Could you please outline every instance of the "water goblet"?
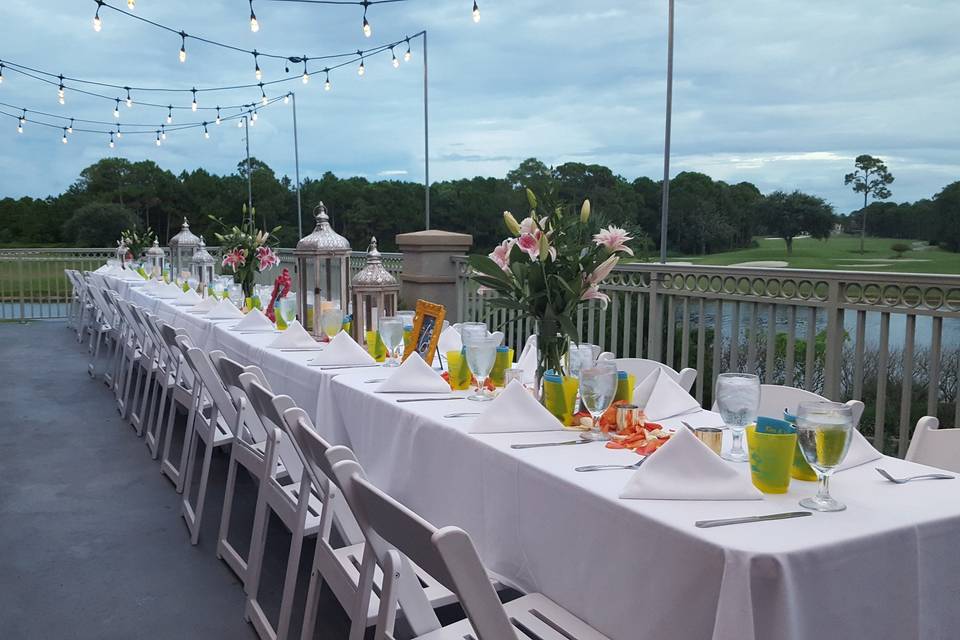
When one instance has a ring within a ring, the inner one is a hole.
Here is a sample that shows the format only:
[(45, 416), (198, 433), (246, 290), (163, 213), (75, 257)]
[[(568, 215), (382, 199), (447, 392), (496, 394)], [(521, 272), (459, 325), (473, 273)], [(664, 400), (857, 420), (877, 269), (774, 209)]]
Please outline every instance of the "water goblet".
[(321, 326), (325, 335), (330, 339), (337, 335), (342, 330), (343, 320), (343, 312), (339, 309), (327, 309), (322, 312), (321, 317)]
[(396, 317), (400, 318), (403, 322), (403, 326), (405, 331), (412, 330), (414, 323), (415, 311), (407, 310), (396, 311)]
[(746, 462), (749, 458), (743, 447), (743, 435), (747, 426), (756, 422), (760, 399), (760, 382), (758, 376), (752, 374), (730, 373), (723, 373), (718, 376), (715, 395), (717, 408), (725, 425), (732, 433), (732, 447), (722, 458), (735, 462)]
[(830, 402), (804, 402), (799, 405), (796, 424), (800, 449), (809, 464), (817, 474), (819, 483), (817, 495), (800, 500), (800, 506), (817, 511), (831, 512), (846, 510), (846, 506), (829, 495), (829, 479), (835, 469), (845, 458), (851, 442), (853, 429), (853, 420), (851, 407), (843, 404)]
[(466, 346), (472, 342), (485, 339), (490, 335), (486, 324), (479, 322), (467, 322), (460, 325), (459, 329), (463, 345)]
[(468, 396), (468, 400), (481, 401), (489, 401), (494, 398), (485, 391), (485, 382), (495, 364), (497, 349), (500, 340), (496, 337), (490, 336), (482, 338), (475, 337), (470, 343), (465, 345), (467, 363), (477, 382), (477, 393)]
[(611, 436), (600, 429), (600, 418), (613, 402), (617, 386), (617, 367), (612, 361), (598, 361), (589, 366), (580, 370), (579, 377), (579, 392), (582, 405), (592, 416), (592, 429), (581, 437), (593, 440), (609, 440)]
[(508, 387), (511, 382), (515, 380), (523, 384), (524, 369), (513, 367), (513, 368), (509, 368), (504, 371), (504, 388)]
[(379, 329), (380, 335), (388, 352), (388, 357), (384, 365), (388, 367), (398, 367), (400, 363), (396, 353), (399, 348), (403, 345), (403, 319), (396, 317), (385, 317), (380, 320), (379, 325)]
[(284, 321), (288, 326), (296, 319), (297, 307), (297, 299), (295, 293), (291, 292), (280, 300), (280, 314)]

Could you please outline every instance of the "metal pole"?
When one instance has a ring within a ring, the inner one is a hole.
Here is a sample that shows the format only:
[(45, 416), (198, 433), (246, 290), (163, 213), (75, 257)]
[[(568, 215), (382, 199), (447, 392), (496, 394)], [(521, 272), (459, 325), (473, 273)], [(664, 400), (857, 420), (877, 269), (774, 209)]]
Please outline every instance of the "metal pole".
[(667, 255), (667, 235), (669, 212), (669, 173), (671, 138), (672, 100), (673, 69), (674, 29), (674, 0), (669, 0), (668, 39), (667, 81), (664, 150), (664, 172), (662, 190), (660, 249), (660, 262), (665, 264)]
[(254, 224), (253, 215), (252, 190), (250, 153), (249, 138), (249, 114), (243, 117), (245, 132), (246, 161), (247, 169), (248, 203), (248, 212), (251, 228)]
[(430, 230), (430, 188), (429, 165), (429, 136), (428, 113), (428, 69), (427, 46), (427, 33), (425, 29), (423, 32), (423, 72), (424, 76), (423, 81), (424, 133), (425, 193), (425, 229)]
[(301, 184), (299, 170), (298, 137), (297, 128), (296, 100), (294, 92), (290, 92), (292, 103), (293, 127), (294, 139), (295, 161), (296, 192), (297, 198), (298, 228), (298, 237), (303, 237), (301, 197)]

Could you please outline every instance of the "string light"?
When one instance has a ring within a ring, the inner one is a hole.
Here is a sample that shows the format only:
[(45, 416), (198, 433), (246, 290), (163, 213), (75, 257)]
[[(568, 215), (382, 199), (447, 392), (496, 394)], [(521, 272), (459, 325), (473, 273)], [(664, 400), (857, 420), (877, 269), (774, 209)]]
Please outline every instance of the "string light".
[(258, 63), (258, 53), (255, 49), (253, 53), (255, 64), (255, 77), (258, 82), (262, 79), (262, 73)]
[(221, 123), (220, 107), (218, 105), (216, 109), (217, 114), (216, 117), (215, 123), (218, 127)]
[(115, 148), (114, 136), (113, 133), (110, 133), (109, 141), (109, 145), (108, 145), (111, 149)]
[(135, 9), (136, 4), (136, 0), (127, 0), (127, 5), (129, 10), (132, 11)]
[(249, 0), (250, 12), (250, 26), (251, 32), (255, 33), (259, 31), (260, 27), (256, 16), (253, 7), (253, 0)]
[(157, 131), (155, 144), (159, 147), (162, 143), (161, 142), (160, 133), (161, 132)]
[(58, 101), (61, 105), (65, 104), (65, 88), (63, 84), (63, 76), (61, 75), (59, 76), (60, 82), (58, 88)]
[(304, 71), (302, 77), (302, 82), (305, 86), (309, 81), (310, 77), (307, 68), (307, 59), (305, 56), (303, 59)]
[(67, 128), (68, 133), (73, 133), (73, 128), (74, 118), (70, 118), (70, 123)]
[(285, 105), (288, 104), (289, 104), (290, 99), (290, 95), (289, 93), (285, 95), (284, 96), (283, 101)]
[(167, 136), (165, 129), (165, 125), (161, 124), (160, 135), (160, 136), (162, 140), (166, 140)]
[(65, 126), (63, 129), (62, 144), (66, 144), (68, 143), (67, 134), (67, 130)]
[(405, 62), (409, 62), (411, 60), (412, 54), (411, 48), (410, 41), (409, 37), (405, 39), (407, 45), (407, 49), (403, 56)]
[(198, 106), (196, 98), (196, 90), (194, 87), (192, 90), (193, 98), (191, 106), (191, 111), (196, 112), (198, 110)]
[(365, 10), (362, 25), (362, 30), (365, 37), (370, 38), (372, 35), (372, 29), (370, 24), (366, 16), (366, 8)]
[(394, 68), (399, 68), (400, 64), (399, 60), (398, 60), (392, 47), (391, 46), (392, 64)]
[(179, 59), (180, 63), (185, 63), (187, 55), (185, 48), (185, 40), (187, 36), (186, 32), (181, 31), (180, 34), (182, 42), (181, 47), (179, 53)]
[(361, 52), (359, 50), (358, 52), (361, 56), (361, 61), (359, 66), (357, 72), (359, 76), (363, 76), (365, 73), (365, 66), (363, 57)]
[(120, 101), (118, 97), (116, 100), (115, 108), (113, 112), (114, 119), (115, 118), (119, 118), (120, 116), (119, 107)]
[(99, 13), (100, 9), (104, 4), (102, 0), (97, 0), (97, 7), (93, 21), (93, 27), (95, 32), (100, 32), (102, 28), (102, 22)]
[(479, 23), (480, 19), (480, 11), (476, 0), (474, 0), (473, 4), (472, 13), (472, 18), (475, 23)]
[(5, 65), (2, 63), (0, 63), (0, 84), (4, 83), (3, 82), (4, 77), (3, 74), (3, 70)]
[[(251, 123), (256, 122), (258, 119), (258, 113), (256, 109), (254, 109), (252, 113), (251, 122)], [(253, 126), (252, 124), (250, 125)]]
[(265, 106), (267, 104), (268, 100), (264, 90), (263, 83), (260, 83), (259, 86), (260, 86), (261, 94), (261, 104)]
[(242, 117), (238, 119), (237, 124), (237, 128), (243, 128), (244, 118)]
[(23, 126), (26, 122), (26, 109), (23, 109), (20, 117), (18, 123), (17, 132), (23, 134)]
[(329, 69), (325, 69), (326, 78), (325, 80), (324, 87), (325, 91), (330, 91), (331, 89), (331, 84), (329, 76)]
[(204, 137), (207, 139), (211, 138), (207, 128), (207, 123), (203, 121), (203, 129)]
[(172, 106), (168, 104), (168, 114), (166, 120), (167, 124), (168, 124), (172, 123), (173, 119), (172, 112)]
[(126, 101), (126, 105), (128, 108), (132, 108), (133, 104), (132, 98), (130, 93), (130, 89), (129, 87), (125, 87), (125, 88), (127, 92)]
[(122, 139), (123, 136), (119, 124), (117, 124), (116, 129), (116, 136), (117, 140)]

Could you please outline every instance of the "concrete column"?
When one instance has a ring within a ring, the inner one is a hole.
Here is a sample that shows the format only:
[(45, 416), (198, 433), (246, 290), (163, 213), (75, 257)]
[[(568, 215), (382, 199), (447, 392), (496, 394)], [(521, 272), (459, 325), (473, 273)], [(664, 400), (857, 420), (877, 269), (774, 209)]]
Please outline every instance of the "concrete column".
[(400, 279), (401, 285), (400, 298), (402, 308), (413, 309), (418, 298), (444, 305), (446, 309), (446, 317), (453, 323), (459, 316), (457, 289), (457, 268), (451, 257), (466, 254), (472, 245), (472, 235), (436, 230), (427, 230), (396, 235), (396, 243), (403, 256), (403, 267)]

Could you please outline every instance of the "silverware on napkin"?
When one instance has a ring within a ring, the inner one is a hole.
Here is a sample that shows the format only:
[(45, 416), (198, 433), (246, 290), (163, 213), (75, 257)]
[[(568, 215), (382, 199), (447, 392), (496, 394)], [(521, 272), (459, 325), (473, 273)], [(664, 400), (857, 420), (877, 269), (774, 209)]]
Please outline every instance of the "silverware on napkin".
[(735, 518), (719, 519), (696, 521), (695, 526), (699, 528), (708, 528), (738, 524), (770, 521), (777, 520), (811, 516), (813, 512), (807, 511), (796, 511), (792, 512), (788, 512), (756, 516), (752, 516)]
[(955, 476), (946, 474), (938, 473), (919, 474), (902, 478), (896, 478), (883, 469), (878, 467), (874, 469), (886, 479), (896, 484), (904, 484), (913, 480), (928, 479), (954, 479)]
[(577, 440), (559, 442), (539, 443), (513, 444), (509, 446), (513, 449), (526, 449), (544, 447), (587, 444), (593, 441), (590, 440), (581, 439)]
[(441, 401), (454, 400), (459, 400), (464, 399), (463, 396), (446, 396), (444, 397), (438, 397), (416, 398), (406, 398), (396, 399), (396, 402), (400, 403), (415, 402)]

